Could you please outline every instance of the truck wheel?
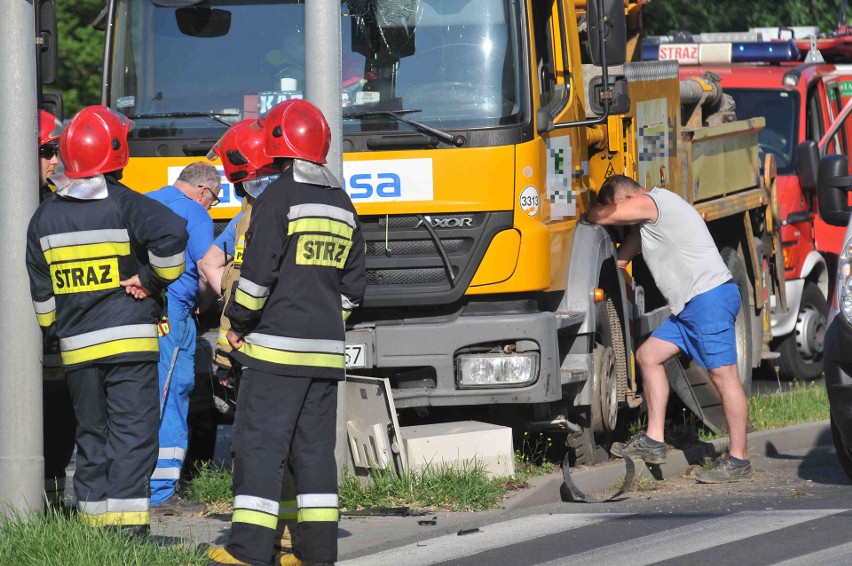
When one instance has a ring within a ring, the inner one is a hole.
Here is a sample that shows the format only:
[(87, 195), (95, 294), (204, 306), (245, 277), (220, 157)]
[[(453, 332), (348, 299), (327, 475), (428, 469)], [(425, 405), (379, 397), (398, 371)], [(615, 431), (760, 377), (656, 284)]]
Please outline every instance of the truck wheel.
[(750, 395), (752, 379), (752, 364), (751, 319), (752, 313), (749, 298), (751, 292), (747, 275), (742, 261), (734, 249), (726, 247), (721, 251), (721, 255), (739, 289), (741, 300), (741, 306), (736, 318), (735, 325), (736, 344), (738, 356), (737, 367), (740, 380), (747, 396)]
[(593, 396), (588, 425), (582, 431), (570, 434), (567, 439), (567, 445), (570, 453), (574, 454), (574, 465), (590, 465), (608, 460), (608, 453), (602, 446), (618, 425), (619, 402), (625, 398), (627, 383), (625, 347), (622, 330), (615, 303), (610, 297), (596, 305), (596, 328), (593, 355)]
[(812, 282), (806, 282), (803, 292), (794, 332), (782, 338), (778, 345), (777, 350), (780, 354), (780, 376), (785, 379), (791, 380), (796, 378), (806, 380), (817, 378), (822, 372), (824, 368), (823, 343), (825, 332), (827, 328), (828, 303), (816, 284)]
[(833, 442), (841, 465), (849, 479), (852, 480), (852, 446), (847, 445), (844, 441), (839, 429), (834, 419), (831, 417), (831, 429)]

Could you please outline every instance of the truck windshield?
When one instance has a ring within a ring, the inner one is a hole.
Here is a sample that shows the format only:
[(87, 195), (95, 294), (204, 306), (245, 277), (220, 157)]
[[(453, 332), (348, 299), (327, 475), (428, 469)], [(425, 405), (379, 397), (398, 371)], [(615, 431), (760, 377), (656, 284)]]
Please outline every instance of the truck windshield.
[[(305, 81), (305, 3), (269, 0), (205, 0), (180, 8), (160, 6), (158, 0), (115, 0), (115, 21), (108, 78), (108, 105), (138, 119), (132, 135), (139, 138), (218, 136), (228, 123), (261, 116), (272, 106), (285, 99), (304, 96)], [(518, 124), (523, 118), (516, 0), (349, 0), (341, 4), (342, 61), (341, 104), (346, 115), (343, 133), (411, 129), (386, 112), (418, 108), (417, 121), (444, 130)]]
[(761, 116), (765, 118), (766, 126), (758, 134), (761, 162), (767, 152), (775, 155), (778, 173), (782, 175), (790, 175), (795, 173), (794, 151), (796, 144), (797, 121), (796, 110), (798, 106), (797, 93), (775, 90), (751, 90), (726, 88), (725, 92), (733, 97), (736, 104), (736, 114), (738, 119), (746, 119)]

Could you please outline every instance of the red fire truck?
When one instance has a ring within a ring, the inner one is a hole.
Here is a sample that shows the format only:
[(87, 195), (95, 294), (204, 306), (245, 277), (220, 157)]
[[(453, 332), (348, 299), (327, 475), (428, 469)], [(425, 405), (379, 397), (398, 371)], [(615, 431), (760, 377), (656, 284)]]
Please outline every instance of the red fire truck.
[[(725, 93), (733, 100), (719, 98), (719, 105), (734, 103), (732, 113), (739, 119), (764, 116), (767, 125), (758, 135), (761, 153), (775, 155), (788, 309), (786, 313), (774, 314), (771, 321), (773, 340), (771, 347), (776, 354), (766, 354), (768, 358), (776, 357), (782, 377), (807, 379), (819, 376), (824, 367), (823, 341), (828, 311), (828, 294), (843, 236), (843, 229), (827, 225), (817, 215), (815, 187), (802, 186), (796, 174), (796, 146), (806, 140), (820, 140), (852, 92), (852, 71), (840, 70), (834, 65), (819, 61), (815, 51), (803, 62), (803, 55), (793, 40), (765, 41), (752, 31), (747, 41), (729, 42), (714, 34), (680, 34), (650, 39), (643, 47), (643, 59), (678, 59), (681, 78), (694, 77), (699, 79), (709, 73), (719, 76)], [(824, 148), (825, 153), (848, 153), (849, 132), (842, 130)]]

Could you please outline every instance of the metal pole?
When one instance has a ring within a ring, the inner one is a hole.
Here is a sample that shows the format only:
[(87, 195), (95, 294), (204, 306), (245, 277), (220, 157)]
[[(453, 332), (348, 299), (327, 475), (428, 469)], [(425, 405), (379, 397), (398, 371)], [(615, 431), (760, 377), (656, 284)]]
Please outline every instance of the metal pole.
[[(342, 160), (341, 139), (342, 135), (341, 116), (341, 51), (341, 21), (340, 0), (305, 0), (306, 52), (306, 97), (322, 111), (328, 122), (332, 134), (327, 166), (342, 181)], [(343, 384), (341, 382), (338, 393), (337, 432), (335, 453), (338, 470), (349, 467), (349, 452), (346, 428), (347, 410)]]
[(42, 414), (41, 335), (34, 316), (25, 266), (26, 233), (29, 220), (38, 204), (35, 30), (34, 3), (30, 0), (7, 0), (4, 4), (4, 33), (0, 34), (0, 75), (3, 85), (0, 91), (0, 169), (5, 175), (0, 190), (0, 238), (4, 260), (0, 275), (0, 311), (4, 317), (0, 328), (0, 513), (7, 514), (43, 509), (44, 462), (43, 457)]

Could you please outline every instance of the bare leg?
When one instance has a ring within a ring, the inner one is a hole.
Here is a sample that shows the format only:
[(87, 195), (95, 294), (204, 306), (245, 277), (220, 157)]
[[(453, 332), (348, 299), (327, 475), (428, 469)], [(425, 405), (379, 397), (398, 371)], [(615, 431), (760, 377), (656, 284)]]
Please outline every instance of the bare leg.
[(636, 359), (641, 369), (644, 395), (648, 412), (648, 420), (647, 435), (652, 439), (664, 443), (664, 430), (666, 407), (669, 394), (669, 386), (663, 365), (667, 360), (680, 352), (679, 347), (672, 343), (650, 336), (637, 351)]
[(748, 419), (748, 404), (746, 396), (738, 375), (737, 366), (732, 364), (709, 370), (709, 375), (721, 397), (723, 408), (729, 431), (730, 443), (729, 454), (735, 458), (748, 460), (746, 435)]

